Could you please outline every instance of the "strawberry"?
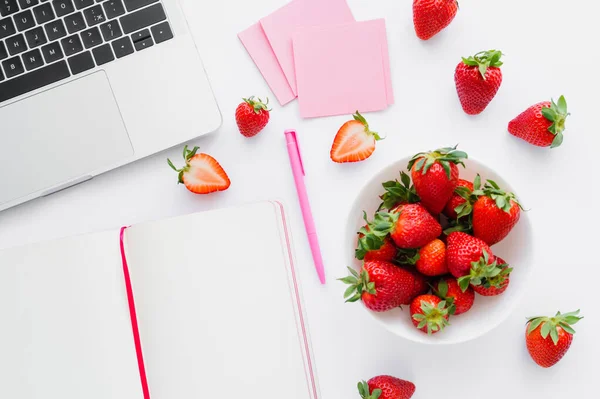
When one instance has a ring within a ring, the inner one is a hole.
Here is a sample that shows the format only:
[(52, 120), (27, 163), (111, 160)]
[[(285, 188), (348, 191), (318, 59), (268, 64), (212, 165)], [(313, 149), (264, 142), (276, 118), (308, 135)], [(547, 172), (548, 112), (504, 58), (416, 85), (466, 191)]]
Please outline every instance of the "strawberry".
[(542, 102), (532, 106), (525, 111), (510, 122), (508, 126), (509, 133), (530, 143), (536, 146), (554, 148), (560, 146), (563, 141), (563, 134), (567, 117), (570, 115), (567, 111), (567, 104), (564, 96), (561, 96), (556, 104), (553, 99), (551, 102)]
[(389, 236), (379, 236), (374, 234), (370, 234), (371, 230), (369, 226), (369, 222), (367, 218), (366, 212), (363, 212), (364, 219), (367, 223), (367, 225), (361, 228), (358, 233), (359, 236), (357, 248), (355, 251), (355, 257), (360, 260), (380, 260), (390, 262), (396, 257), (397, 249)]
[(456, 16), (458, 9), (458, 2), (455, 0), (413, 0), (413, 19), (416, 35), (423, 40), (427, 40), (434, 36), (449, 25)]
[(414, 287), (412, 295), (409, 301), (402, 304), (404, 305), (409, 305), (415, 297), (428, 293), (430, 289), (429, 282), (426, 276), (425, 276), (411, 268), (400, 267), (412, 274), (414, 278)]
[(494, 181), (488, 180), (483, 190), (477, 190), (473, 193), (478, 197), (472, 208), (472, 217), (473, 235), (478, 238), (484, 241), (491, 246), (503, 240), (510, 232), (519, 221), (522, 207), (517, 198), (513, 193), (507, 193), (501, 189)]
[(461, 190), (468, 196), (474, 189), (473, 183), (463, 179), (459, 179), (455, 191), (442, 212), (449, 218), (454, 220), (458, 219), (458, 215), (455, 209), (467, 202), (467, 200), (457, 192)]
[(418, 255), (418, 259), (415, 264), (417, 270), (422, 274), (428, 276), (439, 276), (449, 273), (446, 260), (446, 246), (442, 240), (435, 239), (420, 249)]
[(432, 152), (420, 153), (414, 156), (408, 164), (408, 170), (411, 171), (412, 179), (417, 193), (421, 199), (423, 206), (434, 215), (438, 215), (445, 207), (447, 203), (451, 198), (458, 183), (459, 175), (458, 165), (464, 166), (463, 158), (467, 160), (468, 156), (465, 152), (459, 151), (455, 148), (442, 148)]
[(185, 165), (182, 169), (177, 169), (169, 158), (168, 163), (171, 168), (177, 172), (179, 177), (178, 182), (184, 184), (189, 191), (198, 194), (206, 194), (218, 191), (223, 191), (229, 188), (231, 183), (229, 177), (221, 166), (214, 158), (207, 154), (203, 153), (197, 154), (199, 148), (195, 147), (190, 151), (186, 145), (183, 151), (183, 156), (185, 160)]
[(476, 115), (482, 113), (497, 94), (502, 82), (502, 72), (500, 68), (504, 63), (500, 61), (502, 54), (499, 50), (490, 50), (478, 53), (468, 58), (463, 58), (456, 68), (455, 73), (455, 82), (457, 91), (463, 110), (470, 115)]
[(392, 376), (383, 375), (372, 378), (367, 382), (363, 381), (358, 383), (358, 389), (362, 399), (410, 399), (413, 395), (416, 389), (415, 385), (411, 382), (400, 379)]
[(473, 262), (479, 262), (486, 252), (490, 258), (493, 258), (493, 254), (489, 246), (483, 241), (479, 239), (462, 232), (453, 232), (447, 236), (447, 260), (449, 271), (454, 277), (459, 278), (470, 274), (471, 267)]
[(452, 315), (459, 315), (465, 313), (471, 309), (474, 303), (475, 297), (475, 293), (472, 288), (469, 288), (463, 292), (455, 278), (449, 277), (445, 277), (440, 279), (434, 287), (434, 294), (447, 302), (449, 306), (449, 313)]
[(458, 279), (458, 283), (463, 292), (467, 291), (471, 286), (475, 292), (483, 296), (494, 296), (499, 295), (506, 291), (510, 282), (509, 277), (513, 269), (500, 258), (491, 256), (488, 252), (484, 250), (483, 255), (477, 262), (473, 262), (469, 274), (463, 276)]
[(413, 295), (415, 283), (413, 274), (391, 263), (382, 261), (365, 261), (360, 274), (352, 268), (348, 268), (351, 274), (345, 278), (339, 279), (344, 283), (350, 285), (344, 295), (346, 302), (355, 302), (361, 299), (366, 307), (371, 310), (377, 312), (384, 312), (390, 310), (408, 302)]
[(410, 306), (410, 313), (412, 322), (418, 329), (431, 335), (442, 330), (448, 325), (449, 313), (446, 301), (443, 301), (438, 297), (434, 295), (423, 295), (414, 299)]
[(270, 109), (267, 107), (269, 102), (268, 97), (265, 103), (260, 99), (256, 100), (254, 96), (242, 99), (244, 102), (239, 105), (236, 110), (235, 116), (238, 127), (241, 134), (246, 137), (253, 137), (263, 130), (268, 123), (270, 118)]
[[(526, 333), (526, 342), (528, 351), (533, 360), (540, 366), (546, 368), (552, 367), (562, 359), (569, 349), (572, 343), (575, 332), (572, 326), (584, 318), (579, 316), (579, 310), (576, 311), (564, 314), (557, 312), (556, 316), (552, 317), (537, 317), (529, 318)], [(547, 339), (549, 335), (551, 339)]]
[(330, 152), (330, 156), (333, 161), (337, 163), (359, 162), (369, 158), (375, 150), (376, 141), (382, 140), (378, 133), (371, 131), (365, 118), (358, 112), (358, 111), (353, 115), (354, 120), (346, 122), (339, 130), (336, 135)]
[(438, 237), (442, 231), (440, 223), (428, 213), (426, 209), (419, 204), (408, 204), (399, 206), (388, 213), (384, 212), (380, 212), (376, 213), (372, 222), (369, 222), (370, 231), (365, 234), (364, 240), (373, 244), (368, 248), (371, 250), (378, 250), (383, 244), (383, 238), (389, 235), (397, 246), (404, 249), (409, 249), (420, 248)]

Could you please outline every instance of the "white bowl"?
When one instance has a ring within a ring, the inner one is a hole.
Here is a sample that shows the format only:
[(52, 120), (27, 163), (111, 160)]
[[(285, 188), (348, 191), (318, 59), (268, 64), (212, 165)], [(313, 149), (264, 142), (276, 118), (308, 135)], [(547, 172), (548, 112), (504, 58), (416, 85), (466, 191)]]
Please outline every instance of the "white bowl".
[[(399, 336), (415, 342), (430, 344), (454, 344), (473, 340), (491, 331), (507, 318), (519, 302), (524, 293), (533, 269), (533, 255), (531, 225), (526, 213), (522, 211), (520, 220), (508, 237), (498, 244), (492, 247), (494, 254), (501, 257), (514, 268), (510, 278), (510, 285), (505, 293), (496, 297), (484, 297), (476, 294), (475, 303), (470, 312), (450, 318), (450, 325), (445, 330), (430, 336), (416, 329), (410, 319), (409, 306), (382, 313), (371, 312), (363, 304), (364, 309), (389, 330)], [(352, 208), (347, 229), (347, 243), (346, 250), (348, 261), (356, 270), (360, 270), (362, 262), (354, 258), (354, 250), (357, 244), (357, 232), (364, 224), (363, 209), (370, 219), (382, 201), (377, 197), (384, 192), (381, 183), (400, 178), (400, 171), (405, 171), (411, 157), (406, 157), (388, 166), (375, 175), (360, 192)], [(467, 160), (465, 168), (459, 167), (461, 178), (472, 181), (478, 172), (482, 176), (482, 183), (487, 179), (495, 180), (504, 190), (518, 193), (496, 172), (474, 160)]]

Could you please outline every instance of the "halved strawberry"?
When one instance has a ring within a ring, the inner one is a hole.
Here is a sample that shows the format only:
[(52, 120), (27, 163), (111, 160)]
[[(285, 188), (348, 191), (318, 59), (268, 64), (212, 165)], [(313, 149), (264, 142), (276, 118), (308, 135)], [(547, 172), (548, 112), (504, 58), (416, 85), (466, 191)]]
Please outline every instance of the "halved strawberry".
[(357, 111), (353, 116), (354, 120), (346, 122), (339, 130), (336, 135), (331, 149), (330, 156), (333, 161), (338, 163), (357, 162), (362, 161), (370, 157), (373, 153), (375, 149), (375, 142), (382, 139), (377, 133), (369, 130), (369, 126), (365, 118)]
[(178, 173), (179, 178), (178, 182), (185, 185), (188, 190), (197, 194), (206, 194), (219, 191), (223, 191), (229, 188), (231, 183), (229, 177), (219, 163), (210, 155), (203, 153), (197, 154), (199, 147), (194, 147), (191, 151), (186, 144), (183, 151), (183, 156), (186, 163), (183, 168), (177, 169), (169, 158), (168, 161), (169, 166)]

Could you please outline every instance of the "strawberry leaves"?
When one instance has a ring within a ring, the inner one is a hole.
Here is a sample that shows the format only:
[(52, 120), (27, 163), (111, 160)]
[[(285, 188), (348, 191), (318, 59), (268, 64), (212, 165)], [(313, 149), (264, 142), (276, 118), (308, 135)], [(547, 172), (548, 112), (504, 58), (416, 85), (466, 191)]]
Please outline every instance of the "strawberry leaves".
[(374, 389), (372, 393), (370, 393), (369, 387), (367, 382), (366, 381), (362, 381), (358, 383), (358, 390), (360, 395), (362, 399), (377, 399), (381, 396), (382, 392), (382, 390), (378, 388)]
[(542, 115), (549, 121), (553, 123), (548, 129), (555, 137), (551, 145), (551, 148), (559, 147), (563, 141), (563, 134), (565, 127), (566, 120), (569, 115), (567, 108), (567, 103), (565, 97), (562, 95), (556, 103), (552, 98), (550, 107), (546, 107), (541, 109)]
[(383, 202), (380, 208), (390, 210), (401, 203), (416, 203), (420, 201), (420, 199), (416, 192), (414, 185), (411, 184), (411, 180), (408, 174), (401, 172), (400, 177), (401, 177), (400, 182), (398, 180), (390, 181), (382, 183), (383, 188), (385, 189), (385, 193), (380, 197)]
[(476, 54), (467, 58), (462, 58), (464, 64), (470, 66), (477, 67), (483, 79), (486, 80), (486, 73), (488, 68), (494, 67), (500, 68), (503, 64), (501, 60), (502, 52), (497, 50), (491, 50), (487, 51), (483, 51)]
[(443, 329), (450, 324), (447, 319), (449, 312), (446, 301), (440, 301), (437, 305), (421, 299), (421, 309), (422, 313), (416, 313), (412, 316), (415, 321), (419, 322), (417, 328), (421, 329), (427, 326), (427, 333), (430, 335)]
[(360, 274), (352, 268), (348, 267), (350, 275), (348, 276), (337, 280), (349, 285), (344, 294), (347, 303), (357, 302), (361, 298), (363, 293), (366, 292), (374, 295), (376, 294), (375, 283), (370, 281), (369, 273), (363, 269), (361, 270)]
[(357, 110), (355, 114), (353, 114), (353, 119), (361, 123), (365, 128), (365, 133), (374, 137), (376, 141), (379, 141), (384, 139), (376, 132), (374, 132), (369, 129), (369, 125), (366, 119), (360, 114), (358, 110)]
[(415, 171), (421, 171), (424, 176), (436, 162), (442, 166), (449, 180), (451, 179), (451, 170), (450, 163), (451, 163), (465, 167), (463, 160), (468, 158), (468, 154), (465, 152), (457, 150), (458, 145), (454, 147), (441, 148), (431, 152), (421, 153), (416, 154), (408, 163), (407, 170), (410, 171), (415, 167)]
[(190, 167), (189, 162), (196, 154), (200, 147), (196, 146), (191, 150), (189, 150), (187, 145), (185, 145), (183, 151), (183, 157), (185, 161), (186, 165), (180, 169), (176, 168), (170, 159), (167, 159), (169, 166), (178, 173), (178, 184), (184, 184), (183, 177), (184, 173), (188, 171)]
[(571, 327), (584, 318), (579, 316), (580, 310), (563, 314), (559, 311), (554, 317), (536, 317), (528, 318), (529, 326), (526, 333), (529, 335), (541, 325), (540, 335), (545, 339), (550, 336), (554, 344), (557, 345), (559, 340), (559, 336), (557, 327), (560, 327), (569, 334), (575, 334), (575, 330)]
[(254, 96), (252, 96), (248, 98), (243, 98), (243, 99), (247, 104), (251, 106), (256, 114), (260, 114), (263, 110), (264, 111), (270, 112), (272, 110), (268, 108), (269, 101), (268, 97), (264, 103), (259, 97), (256, 101)]
[(366, 212), (363, 212), (363, 217), (366, 223), (366, 226), (361, 228), (358, 233), (360, 235), (355, 253), (355, 257), (360, 260), (363, 260), (367, 252), (381, 249), (385, 242), (385, 239), (389, 233), (393, 230), (401, 213), (395, 213), (377, 212), (372, 221), (368, 220)]
[(469, 274), (458, 279), (459, 286), (463, 292), (467, 291), (469, 285), (480, 286), (487, 288), (493, 287), (500, 288), (506, 283), (506, 281), (513, 269), (506, 264), (499, 265), (497, 260), (491, 261), (489, 253), (484, 249), (483, 255), (478, 262), (473, 262)]

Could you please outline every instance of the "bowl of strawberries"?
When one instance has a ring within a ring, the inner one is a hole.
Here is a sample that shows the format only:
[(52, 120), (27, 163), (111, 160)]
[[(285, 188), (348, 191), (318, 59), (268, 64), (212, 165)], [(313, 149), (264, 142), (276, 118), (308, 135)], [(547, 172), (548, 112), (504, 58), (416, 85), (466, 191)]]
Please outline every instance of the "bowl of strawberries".
[(349, 260), (349, 275), (340, 280), (349, 286), (343, 294), (347, 302), (361, 302), (367, 311), (393, 333), (413, 341), (432, 344), (452, 344), (472, 340), (490, 331), (504, 321), (516, 306), (524, 292), (533, 268), (531, 225), (511, 185), (497, 173), (480, 162), (470, 159), (465, 152), (449, 147), (400, 159), (377, 173), (360, 192), (352, 208), (349, 219), (347, 252)]

